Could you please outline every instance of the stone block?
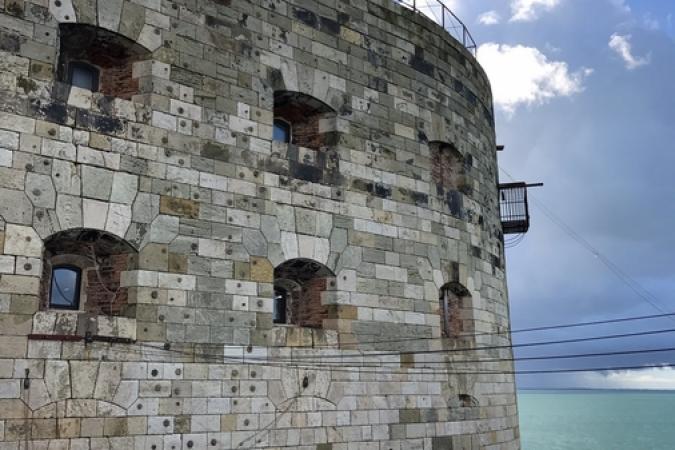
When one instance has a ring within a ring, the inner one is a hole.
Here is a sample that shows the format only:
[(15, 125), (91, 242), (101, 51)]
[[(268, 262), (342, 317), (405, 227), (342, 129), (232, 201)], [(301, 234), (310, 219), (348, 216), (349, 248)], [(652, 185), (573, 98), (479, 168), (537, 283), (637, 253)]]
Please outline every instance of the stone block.
[(200, 203), (190, 200), (172, 197), (162, 196), (160, 200), (160, 213), (165, 214), (190, 218), (191, 219), (195, 219), (199, 218), (199, 213)]

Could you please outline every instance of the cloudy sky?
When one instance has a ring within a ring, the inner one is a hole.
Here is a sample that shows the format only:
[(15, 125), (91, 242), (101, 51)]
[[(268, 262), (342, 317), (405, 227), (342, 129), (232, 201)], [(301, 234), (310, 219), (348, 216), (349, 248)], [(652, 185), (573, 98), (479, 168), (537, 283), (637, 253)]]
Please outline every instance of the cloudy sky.
[[(500, 166), (518, 180), (546, 183), (531, 193), (537, 203), (565, 222), (572, 231), (557, 226), (537, 204), (531, 207), (532, 228), (520, 245), (506, 251), (513, 329), (542, 325), (580, 322), (660, 313), (645, 297), (664, 311), (675, 311), (675, 151), (675, 2), (668, 0), (445, 0), (468, 25), (479, 45), (478, 57), (492, 80), (497, 112), (498, 141), (507, 147), (500, 155)], [(675, 388), (675, 371), (667, 368), (635, 372), (519, 376), (519, 387), (594, 387)], [(516, 350), (516, 356), (545, 355), (675, 347), (675, 333), (633, 338)], [(675, 328), (675, 318), (513, 336), (518, 343)], [(675, 352), (586, 359), (518, 363), (521, 370), (573, 367), (599, 367), (675, 363)], [(578, 243), (583, 238), (593, 249)], [(614, 273), (604, 262), (616, 265)], [(631, 278), (620, 279), (617, 270)], [(502, 181), (510, 181), (503, 172)]]

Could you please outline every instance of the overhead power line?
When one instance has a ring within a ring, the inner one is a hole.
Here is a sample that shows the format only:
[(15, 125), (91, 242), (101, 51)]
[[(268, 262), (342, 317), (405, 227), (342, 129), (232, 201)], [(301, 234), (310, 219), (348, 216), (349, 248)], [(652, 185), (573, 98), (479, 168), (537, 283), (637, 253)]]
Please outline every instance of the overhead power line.
[[(358, 359), (394, 356), (449, 354), (461, 352), (469, 352), (519, 348), (545, 346), (562, 344), (605, 340), (674, 333), (675, 329), (663, 329), (629, 333), (615, 334), (600, 336), (549, 341), (524, 343), (519, 344), (448, 349), (410, 351), (382, 352), (353, 353), (305, 355), (293, 355), (289, 357), (272, 356), (260, 357), (245, 354), (243, 349), (241, 357), (232, 357), (237, 360), (253, 362), (257, 361), (264, 362), (268, 361), (283, 362), (318, 361), (322, 363), (328, 360), (338, 360), (343, 364), (349, 364), (351, 359)], [(189, 352), (147, 344), (137, 343), (129, 345), (134, 345), (151, 350), (163, 352), (167, 351), (181, 353), (191, 356), (222, 358), (224, 354), (214, 354)], [(356, 350), (343, 350), (347, 352), (356, 352)]]
[[(590, 368), (570, 368), (531, 370), (461, 370), (431, 368), (420, 366), (406, 368), (402, 367), (393, 368), (381, 366), (377, 367), (358, 367), (343, 365), (335, 367), (297, 363), (285, 363), (265, 361), (257, 362), (246, 359), (210, 354), (203, 354), (173, 350), (160, 350), (164, 353), (179, 353), (201, 358), (207, 361), (213, 361), (217, 360), (227, 364), (241, 364), (259, 367), (290, 368), (311, 371), (325, 371), (343, 373), (366, 374), (401, 375), (498, 375), (550, 374), (559, 373), (616, 371), (661, 368), (675, 368), (675, 362), (656, 364), (621, 366), (598, 366)], [(145, 354), (147, 353), (139, 350), (135, 352)], [(161, 351), (155, 349), (155, 354)]]
[[(569, 225), (544, 204), (535, 197), (531, 195), (530, 199), (539, 209), (544, 215), (595, 257), (613, 273), (624, 284), (643, 300), (656, 310), (664, 313), (666, 312), (660, 304), (660, 300), (643, 286), (636, 280), (624, 271), (615, 263), (587, 240), (578, 233)], [(504, 167), (498, 167), (502, 172), (512, 180), (516, 180)]]

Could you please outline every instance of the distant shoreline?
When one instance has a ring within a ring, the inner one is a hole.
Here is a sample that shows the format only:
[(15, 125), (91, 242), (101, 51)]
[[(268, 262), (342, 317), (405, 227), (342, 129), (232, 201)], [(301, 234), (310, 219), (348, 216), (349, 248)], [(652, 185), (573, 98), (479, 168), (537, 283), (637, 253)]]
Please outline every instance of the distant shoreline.
[(517, 392), (538, 391), (571, 392), (569, 391), (602, 392), (652, 392), (650, 393), (664, 392), (675, 393), (675, 389), (632, 389), (628, 388), (624, 389), (612, 388), (517, 388)]

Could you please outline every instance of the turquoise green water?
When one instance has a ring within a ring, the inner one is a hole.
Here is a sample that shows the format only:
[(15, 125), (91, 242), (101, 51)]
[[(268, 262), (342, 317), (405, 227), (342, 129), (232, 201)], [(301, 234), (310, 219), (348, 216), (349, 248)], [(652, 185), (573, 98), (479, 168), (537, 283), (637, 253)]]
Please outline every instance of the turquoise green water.
[(675, 393), (659, 391), (518, 391), (522, 446), (522, 450), (675, 450)]

